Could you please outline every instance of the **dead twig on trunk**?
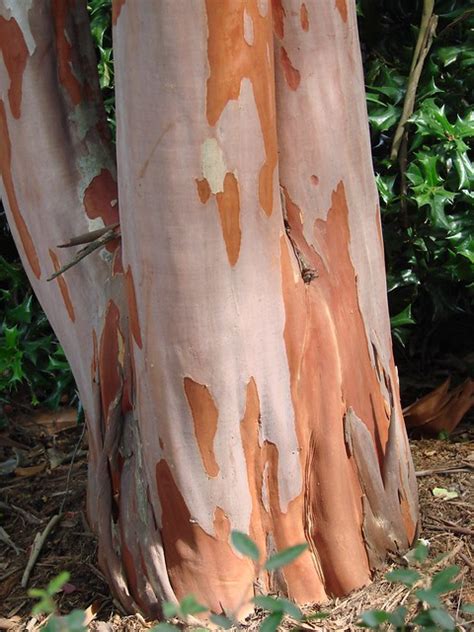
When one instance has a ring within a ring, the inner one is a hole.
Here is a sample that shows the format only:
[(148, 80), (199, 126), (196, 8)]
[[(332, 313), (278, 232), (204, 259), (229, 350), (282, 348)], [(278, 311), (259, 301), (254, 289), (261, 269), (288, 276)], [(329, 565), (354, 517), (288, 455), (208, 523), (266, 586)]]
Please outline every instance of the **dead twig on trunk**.
[[(88, 234), (73, 238), (67, 243), (57, 247), (69, 247), (86, 243), (88, 244), (78, 251), (73, 259), (58, 270), (47, 279), (48, 282), (60, 276), (65, 272), (79, 263), (83, 259), (96, 250), (102, 247), (109, 242), (120, 237), (116, 232), (119, 224), (113, 224)], [(88, 239), (91, 235), (93, 236), (92, 240)]]

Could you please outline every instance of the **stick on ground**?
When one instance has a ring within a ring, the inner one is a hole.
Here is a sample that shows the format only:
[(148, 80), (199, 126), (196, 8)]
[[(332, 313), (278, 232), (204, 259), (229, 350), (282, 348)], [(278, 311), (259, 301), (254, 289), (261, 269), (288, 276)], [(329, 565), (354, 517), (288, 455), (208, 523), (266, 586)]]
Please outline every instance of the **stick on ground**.
[(57, 514), (51, 518), (44, 530), (36, 535), (30, 555), (24, 572), (22, 577), (21, 584), (22, 588), (26, 587), (32, 570), (38, 558), (42, 548), (49, 534), (60, 520), (62, 518), (62, 514)]

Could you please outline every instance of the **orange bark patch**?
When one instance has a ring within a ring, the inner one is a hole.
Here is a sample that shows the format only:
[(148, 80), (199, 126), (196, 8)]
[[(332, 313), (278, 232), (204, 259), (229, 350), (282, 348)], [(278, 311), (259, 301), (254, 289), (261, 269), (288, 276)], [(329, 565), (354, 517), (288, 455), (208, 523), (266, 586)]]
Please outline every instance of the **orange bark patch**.
[[(304, 530), (303, 513), (304, 493), (290, 503), (286, 512), (281, 512), (280, 504), (278, 463), (279, 457), (277, 446), (269, 441), (261, 441), (260, 432), (260, 403), (255, 381), (252, 377), (247, 385), (245, 413), (240, 426), (241, 437), (245, 458), (249, 488), (252, 499), (252, 509), (250, 527), (250, 534), (264, 556), (272, 552), (267, 550), (268, 535), (272, 537), (276, 550), (282, 550), (294, 544), (304, 542), (307, 538)], [(302, 603), (316, 599), (325, 600), (325, 593), (319, 573), (314, 563), (310, 552), (306, 552), (295, 562), (282, 569), (280, 576), (286, 583), (286, 589), (290, 597)], [(259, 578), (265, 583), (265, 589), (272, 590), (281, 589), (281, 584), (273, 582), (276, 578), (269, 576)]]
[(346, 0), (336, 0), (336, 7), (339, 12), (341, 17), (344, 22), (347, 22), (348, 14), (346, 2)]
[[(70, 296), (68, 287), (63, 274), (59, 276), (56, 278), (67, 312), (71, 321), (75, 323), (75, 314), (73, 305)], [(61, 267), (59, 260), (56, 254), (53, 250), (49, 249), (49, 254), (53, 264), (55, 272), (59, 271)]]
[[(83, 199), (84, 206), (87, 216), (91, 219), (101, 218), (106, 226), (119, 222), (119, 215), (117, 203), (117, 198), (118, 194), (116, 182), (108, 169), (102, 169), (99, 175), (94, 177), (85, 191)], [(104, 247), (110, 252), (115, 252), (119, 245), (119, 240), (114, 240), (107, 243)]]
[(12, 115), (17, 119), (20, 117), (21, 111), (22, 85), (23, 74), (28, 56), (28, 51), (22, 31), (16, 21), (12, 18), (7, 20), (0, 15), (0, 50), (3, 56), (3, 60), (10, 79), (10, 87), (8, 93), (9, 102)]
[[(229, 100), (236, 100), (239, 96), (242, 79), (247, 78), (251, 81), (261, 127), (266, 157), (259, 176), (259, 204), (269, 217), (273, 209), (273, 176), (277, 161), (276, 115), (275, 107), (273, 56), (273, 40), (271, 16), (261, 16), (254, 0), (247, 0), (237, 3), (232, 0), (206, 0), (208, 20), (208, 55), (210, 74), (207, 83), (207, 117), (210, 125), (215, 126)], [(247, 46), (244, 35), (244, 13), (245, 9), (253, 21), (254, 29), (254, 39), (253, 46)]]
[(133, 390), (134, 384), (133, 375), (132, 364), (129, 356), (124, 368), (123, 375), (123, 387), (121, 407), (123, 413), (125, 414), (133, 410)]
[(281, 0), (272, 0), (273, 27), (276, 35), (282, 40), (284, 36), (284, 20), (286, 16), (286, 13)]
[(52, 0), (51, 11), (53, 17), (56, 45), (59, 80), (66, 90), (73, 104), (77, 105), (82, 101), (81, 88), (81, 84), (73, 72), (72, 63), (72, 54), (73, 48), (66, 34), (66, 23), (70, 6), (70, 0)]
[[(291, 380), (291, 390), (302, 454), (306, 462), (305, 488), (306, 492), (305, 517), (308, 538), (318, 555), (327, 590), (336, 595), (344, 594), (369, 580), (369, 571), (362, 532), (364, 517), (359, 499), (362, 495), (361, 481), (364, 489), (371, 489), (371, 480), (362, 479), (365, 473), (359, 471), (353, 458), (347, 454), (343, 426), (344, 411), (350, 406), (354, 409), (372, 436), (374, 453), (378, 456), (381, 471), (384, 463), (388, 434), (388, 421), (380, 379), (370, 357), (363, 318), (358, 303), (357, 280), (350, 256), (350, 233), (348, 212), (343, 183), (332, 194), (331, 206), (326, 221), (317, 220), (314, 225), (314, 240), (319, 252), (306, 242), (302, 229), (300, 211), (284, 189), (291, 240), (320, 275), (308, 286), (295, 273), (297, 263), (285, 234), (282, 238), (282, 280), (286, 318), (284, 334)], [(407, 536), (413, 531), (406, 520)]]
[(107, 307), (99, 348), (99, 379), (101, 394), (102, 413), (105, 421), (107, 422), (109, 414), (109, 407), (119, 394), (122, 387), (122, 364), (120, 360), (120, 351), (119, 336), (124, 340), (119, 328), (120, 314), (117, 305), (111, 300), (109, 300)]
[(206, 472), (211, 477), (216, 477), (219, 472), (219, 467), (216, 461), (214, 453), (214, 440), (217, 428), (218, 412), (213, 399), (207, 387), (196, 382), (188, 377), (184, 377), (184, 389), (193, 416), (195, 434), (201, 456)]
[(137, 345), (141, 350), (142, 344), (141, 331), (139, 321), (138, 309), (137, 305), (135, 288), (132, 274), (130, 266), (129, 266), (125, 275), (128, 306), (129, 310), (129, 314), (130, 330)]
[(125, 4), (125, 0), (113, 0), (112, 5), (112, 24), (115, 26), (120, 15), (120, 13), (124, 4)]
[(114, 249), (113, 259), (112, 264), (112, 273), (114, 276), (118, 274), (123, 274), (124, 272), (122, 254), (122, 250), (119, 246), (119, 239), (110, 242)]
[(11, 144), (9, 135), (4, 101), (0, 99), (0, 173), (2, 177), (5, 191), (18, 234), (27, 259), (32, 271), (38, 280), (41, 276), (41, 270), (35, 246), (28, 228), (20, 211), (17, 200), (11, 170)]
[(280, 52), (280, 56), (281, 64), (283, 68), (285, 78), (287, 83), (291, 90), (297, 90), (300, 84), (301, 78), (300, 73), (292, 64), (284, 47), (281, 47)]
[(413, 542), (416, 535), (417, 527), (417, 523), (413, 521), (411, 512), (411, 508), (405, 495), (402, 493), (399, 498), (400, 504), (400, 509), (401, 513), (408, 539), (409, 543)]
[(135, 565), (135, 561), (131, 551), (127, 545), (125, 539), (123, 532), (121, 528), (121, 552), (123, 565), (130, 589), (130, 593), (134, 596), (135, 600), (139, 600), (138, 581), (138, 577)]
[(307, 8), (305, 3), (302, 3), (300, 9), (300, 21), (302, 29), (307, 32), (309, 29), (309, 17)]
[(209, 199), (211, 194), (211, 190), (208, 182), (205, 178), (203, 179), (197, 179), (195, 180), (197, 188), (199, 198), (202, 204), (206, 204)]
[(116, 182), (108, 169), (102, 169), (99, 175), (94, 177), (85, 191), (83, 201), (87, 216), (91, 219), (101, 218), (105, 225), (113, 224), (119, 221), (118, 207), (116, 203), (118, 195)]
[(191, 592), (199, 602), (207, 605), (216, 612), (235, 610), (241, 603), (242, 596), (253, 597), (253, 589), (249, 590), (254, 574), (253, 564), (250, 560), (237, 557), (229, 544), (230, 523), (227, 517), (220, 507), (216, 507), (214, 515), (214, 535), (208, 534), (193, 520), (182, 494), (174, 479), (169, 464), (164, 460), (160, 460), (156, 466), (156, 483), (162, 511), (161, 533), (169, 577), (178, 600)]
[(240, 213), (240, 203), (238, 183), (234, 173), (227, 172), (224, 181), (224, 191), (216, 193), (216, 199), (220, 217), (221, 225), (229, 262), (231, 266), (235, 265), (239, 256), (241, 240)]
[(265, 459), (259, 443), (260, 403), (256, 384), (253, 376), (247, 384), (245, 413), (240, 425), (241, 440), (245, 456), (249, 489), (252, 499), (252, 511), (250, 527), (250, 535), (257, 545), (261, 553), (266, 557), (266, 538), (271, 526), (270, 519), (263, 496), (263, 491), (265, 464)]

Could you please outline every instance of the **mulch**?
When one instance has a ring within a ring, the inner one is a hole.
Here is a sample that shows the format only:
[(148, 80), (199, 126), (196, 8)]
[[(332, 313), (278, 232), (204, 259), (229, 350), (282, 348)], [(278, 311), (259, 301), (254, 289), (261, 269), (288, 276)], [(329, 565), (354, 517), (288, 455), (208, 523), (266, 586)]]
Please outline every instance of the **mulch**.
[[(43, 588), (62, 571), (70, 571), (70, 580), (57, 596), (58, 609), (64, 614), (78, 607), (95, 615), (89, 629), (105, 632), (149, 629), (152, 625), (139, 615), (125, 616), (111, 596), (105, 580), (97, 566), (97, 545), (84, 517), (87, 473), (87, 440), (82, 425), (75, 424), (73, 411), (67, 409), (57, 414), (28, 412), (12, 415), (7, 429), (0, 433), (0, 592), (0, 628), (32, 632), (38, 629), (43, 621), (42, 616), (32, 617), (31, 610), (35, 602), (28, 595), (28, 587)], [(474, 430), (466, 425), (459, 427), (448, 440), (414, 439), (410, 441), (418, 477), (422, 522), (420, 537), (429, 541), (430, 555), (427, 562), (427, 576), (453, 563), (460, 567), (459, 589), (445, 596), (446, 608), (455, 619), (461, 631), (469, 627), (460, 605), (474, 602), (473, 553), (474, 516), (473, 449)], [(336, 599), (322, 606), (309, 606), (303, 610), (308, 614), (320, 610), (331, 613), (324, 621), (313, 620), (301, 626), (307, 630), (355, 630), (360, 613), (372, 609), (392, 610), (401, 604), (414, 610), (408, 588), (389, 582), (384, 578), (386, 571), (407, 563), (402, 557), (393, 556), (384, 569), (377, 571), (371, 584), (342, 599)], [(64, 517), (47, 536), (24, 589), (22, 581), (35, 538), (58, 512)], [(250, 630), (256, 629), (263, 619), (262, 613), (256, 612), (242, 626)], [(295, 628), (289, 620), (281, 626), (285, 629)]]

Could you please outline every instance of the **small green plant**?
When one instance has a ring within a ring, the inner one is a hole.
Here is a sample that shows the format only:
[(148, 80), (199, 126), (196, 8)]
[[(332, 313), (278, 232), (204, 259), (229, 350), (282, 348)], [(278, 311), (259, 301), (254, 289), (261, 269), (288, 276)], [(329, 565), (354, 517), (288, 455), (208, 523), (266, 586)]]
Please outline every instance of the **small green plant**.
[[(294, 603), (287, 599), (282, 597), (266, 595), (257, 595), (250, 601), (258, 608), (267, 613), (260, 626), (261, 632), (275, 632), (286, 617), (298, 622), (304, 622), (309, 620), (326, 618), (328, 614), (320, 612), (305, 617), (301, 611)], [(242, 555), (252, 560), (256, 566), (256, 576), (261, 570), (274, 571), (283, 567), (297, 559), (307, 548), (306, 544), (292, 546), (271, 556), (262, 564), (260, 562), (261, 554), (256, 544), (244, 533), (237, 531), (232, 531), (231, 540), (233, 547)], [(187, 596), (177, 604), (166, 602), (163, 606), (163, 615), (169, 619), (176, 618), (187, 623), (190, 616), (210, 611), (207, 607), (198, 603), (193, 596)], [(209, 618), (212, 623), (222, 629), (229, 629), (238, 625), (237, 612), (223, 614), (210, 612)], [(168, 622), (163, 622), (154, 627), (151, 632), (176, 632), (180, 630), (179, 626)], [(238, 609), (247, 603), (244, 596)], [(207, 630), (207, 628), (197, 628), (197, 630)]]
[[(420, 540), (415, 548), (403, 556), (410, 566), (398, 568), (386, 574), (386, 579), (390, 582), (404, 585), (408, 589), (404, 599), (415, 613), (410, 619), (408, 607), (401, 605), (392, 611), (372, 610), (362, 613), (357, 624), (360, 628), (406, 632), (413, 629), (422, 632), (451, 632), (457, 629), (455, 622), (443, 605), (442, 596), (458, 588), (459, 584), (455, 581), (460, 571), (458, 566), (450, 566), (432, 574), (431, 568), (427, 566), (428, 546), (426, 541)], [(196, 632), (207, 632), (210, 628), (196, 626), (191, 619), (197, 615), (207, 613), (212, 626), (225, 630), (239, 626), (238, 611), (247, 603), (251, 603), (266, 614), (259, 627), (261, 632), (276, 632), (286, 617), (295, 623), (294, 632), (301, 629), (304, 623), (327, 618), (331, 613), (321, 612), (306, 615), (291, 601), (283, 597), (262, 594), (254, 596), (249, 602), (243, 597), (235, 612), (211, 613), (208, 607), (200, 603), (191, 595), (185, 596), (179, 603), (163, 602), (163, 614), (166, 620), (152, 628), (149, 632), (177, 632), (188, 626)], [(50, 615), (42, 630), (46, 632), (85, 632), (85, 611), (76, 609), (66, 616), (59, 616), (54, 598), (69, 580), (69, 572), (63, 572), (51, 581), (46, 589), (31, 589), (28, 595), (40, 599), (31, 612), (35, 615), (43, 613)], [(294, 561), (307, 549), (306, 543), (290, 547), (271, 556), (262, 564), (258, 547), (246, 534), (234, 530), (231, 535), (232, 546), (242, 555), (252, 560), (255, 564), (257, 576), (260, 571), (275, 571)], [(464, 604), (461, 610), (466, 615), (474, 614), (474, 604)]]
[(56, 409), (64, 396), (71, 400), (74, 392), (74, 381), (62, 349), (56, 339), (40, 306), (34, 296), (20, 264), (10, 263), (0, 256), (0, 402), (8, 402), (10, 396), (21, 384), (29, 389), (31, 404), (36, 405), (40, 403)]
[(33, 615), (43, 614), (50, 615), (46, 623), (42, 629), (45, 632), (86, 632), (85, 619), (85, 612), (82, 610), (73, 610), (68, 615), (62, 616), (58, 615), (54, 597), (64, 586), (70, 580), (70, 574), (64, 571), (50, 581), (46, 589), (31, 588), (28, 592), (29, 596), (39, 599), (39, 602), (33, 607), (32, 612)]
[[(416, 614), (412, 619), (408, 621), (409, 609), (401, 605), (391, 612), (383, 610), (371, 610), (363, 613), (358, 623), (361, 627), (376, 630), (393, 630), (397, 632), (403, 632), (416, 629), (425, 632), (448, 632), (457, 630), (456, 622), (446, 610), (441, 599), (443, 595), (459, 588), (459, 584), (454, 581), (460, 572), (459, 567), (454, 565), (438, 571), (431, 576), (429, 568), (422, 569), (428, 555), (428, 545), (421, 540), (414, 549), (407, 554), (406, 559), (411, 563), (417, 564), (419, 568), (398, 568), (386, 574), (385, 578), (390, 582), (401, 584), (409, 588), (405, 600), (415, 606)], [(469, 612), (469, 605), (464, 607), (464, 612)]]

